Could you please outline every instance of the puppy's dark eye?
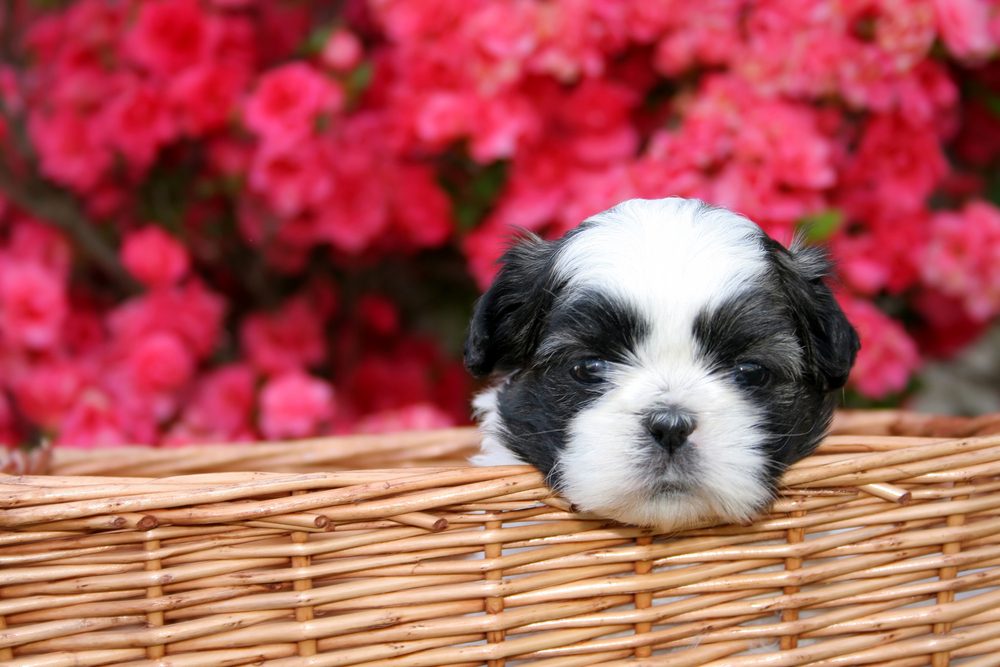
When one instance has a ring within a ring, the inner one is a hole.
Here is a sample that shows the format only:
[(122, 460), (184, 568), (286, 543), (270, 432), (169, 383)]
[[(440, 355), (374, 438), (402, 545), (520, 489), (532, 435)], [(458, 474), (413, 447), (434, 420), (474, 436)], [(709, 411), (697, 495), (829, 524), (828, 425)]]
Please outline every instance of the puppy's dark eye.
[(760, 364), (755, 362), (741, 362), (736, 367), (734, 371), (734, 376), (737, 383), (746, 387), (759, 387), (768, 383), (771, 377), (771, 373), (767, 368)]
[(604, 380), (610, 364), (604, 360), (596, 358), (587, 358), (575, 362), (570, 371), (573, 378), (582, 383), (598, 383)]

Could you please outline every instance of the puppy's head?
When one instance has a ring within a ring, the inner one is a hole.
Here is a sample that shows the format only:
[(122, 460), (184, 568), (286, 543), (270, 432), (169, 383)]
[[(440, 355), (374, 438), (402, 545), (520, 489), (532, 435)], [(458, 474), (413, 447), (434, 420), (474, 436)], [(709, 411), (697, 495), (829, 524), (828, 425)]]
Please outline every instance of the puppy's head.
[(746, 218), (695, 200), (631, 200), (591, 218), (556, 242), (526, 237), (508, 251), (494, 283), (477, 303), (466, 342), (465, 363), (474, 376), (500, 375), (498, 383), (477, 399), (486, 455), (476, 463), (501, 462), (495, 455), (502, 451), (543, 471), (550, 485), (581, 509), (630, 523), (668, 529), (707, 520), (745, 521), (768, 506), (784, 468), (811, 452), (827, 429), (839, 389), (844, 385), (858, 349), (858, 338), (823, 281), (828, 268), (823, 253), (814, 249), (785, 249)]

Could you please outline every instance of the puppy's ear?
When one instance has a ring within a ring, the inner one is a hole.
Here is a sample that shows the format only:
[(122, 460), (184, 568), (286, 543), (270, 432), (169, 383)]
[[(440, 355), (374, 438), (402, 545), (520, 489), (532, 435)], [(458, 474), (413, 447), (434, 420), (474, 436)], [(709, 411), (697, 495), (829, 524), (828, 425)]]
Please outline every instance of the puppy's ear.
[(818, 388), (824, 392), (842, 388), (846, 383), (860, 346), (859, 338), (825, 282), (831, 267), (825, 251), (815, 247), (805, 247), (795, 241), (788, 251), (775, 242), (771, 250), (797, 320), (810, 367), (813, 371)]
[(464, 359), (467, 369), (476, 377), (486, 376), (494, 371), (509, 371), (523, 366), (537, 345), (546, 316), (551, 307), (556, 287), (553, 282), (551, 264), (557, 243), (545, 241), (534, 235), (525, 235), (502, 256), (500, 269), (491, 286), (476, 303), (465, 343)]

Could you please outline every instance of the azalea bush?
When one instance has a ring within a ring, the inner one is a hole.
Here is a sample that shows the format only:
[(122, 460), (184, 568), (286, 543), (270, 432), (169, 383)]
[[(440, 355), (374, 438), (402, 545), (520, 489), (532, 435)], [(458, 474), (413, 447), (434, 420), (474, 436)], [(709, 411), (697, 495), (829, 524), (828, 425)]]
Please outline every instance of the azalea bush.
[(461, 338), (472, 302), (489, 281), (513, 226), (553, 237), (626, 197), (696, 196), (747, 214), (785, 243), (796, 233), (828, 244), (838, 267), (838, 295), (864, 341), (850, 387), (858, 399), (900, 401), (917, 383), (922, 362), (960, 352), (1000, 315), (1000, 170), (1000, 5), (986, 0), (549, 0), (351, 0), (332, 2), (226, 0), (20, 1), (4, 4), (0, 47), (0, 441), (13, 445), (47, 438), (68, 445), (229, 441), (441, 426), (467, 421), (470, 385), (460, 365)]

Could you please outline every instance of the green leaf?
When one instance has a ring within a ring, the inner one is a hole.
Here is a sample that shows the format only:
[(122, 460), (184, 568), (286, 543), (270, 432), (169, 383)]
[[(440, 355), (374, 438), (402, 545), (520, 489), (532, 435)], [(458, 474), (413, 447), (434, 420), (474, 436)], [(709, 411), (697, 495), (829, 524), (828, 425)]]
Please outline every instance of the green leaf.
[(805, 216), (797, 225), (799, 231), (808, 243), (821, 243), (830, 239), (843, 223), (844, 217), (841, 211), (837, 209), (830, 209)]

